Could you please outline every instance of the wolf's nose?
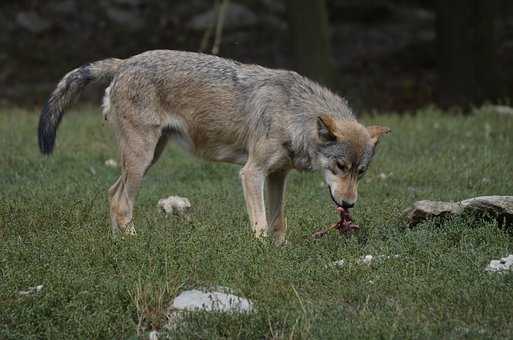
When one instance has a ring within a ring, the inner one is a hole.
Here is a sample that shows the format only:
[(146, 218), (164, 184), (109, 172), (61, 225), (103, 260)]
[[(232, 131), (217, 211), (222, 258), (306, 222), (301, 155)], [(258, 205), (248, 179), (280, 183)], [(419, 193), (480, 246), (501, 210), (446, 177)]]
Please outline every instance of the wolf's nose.
[(342, 202), (342, 207), (348, 209), (353, 207), (354, 205), (354, 203), (349, 203), (345, 201)]

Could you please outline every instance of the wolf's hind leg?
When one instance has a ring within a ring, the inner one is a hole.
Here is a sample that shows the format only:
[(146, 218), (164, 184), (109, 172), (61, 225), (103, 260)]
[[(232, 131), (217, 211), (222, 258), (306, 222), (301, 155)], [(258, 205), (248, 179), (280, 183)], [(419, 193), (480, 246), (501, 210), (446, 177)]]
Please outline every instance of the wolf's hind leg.
[(282, 245), (285, 241), (285, 236), (287, 227), (286, 220), (284, 216), (284, 199), (286, 184), (287, 171), (270, 173), (267, 177), (267, 197), (266, 201), (268, 209), (268, 224), (274, 235), (274, 241), (276, 245)]
[(249, 160), (241, 170), (240, 175), (244, 193), (244, 195), (252, 229), (256, 237), (258, 238), (267, 236), (268, 228), (264, 202), (264, 193), (265, 173)]
[(163, 148), (166, 142), (162, 142), (161, 148), (157, 149), (160, 139), (160, 130), (155, 127), (142, 130), (133, 128), (122, 132), (119, 139), (119, 144), (121, 156), (121, 175), (109, 190), (109, 196), (111, 215), (112, 229), (114, 236), (119, 232), (130, 235), (135, 235), (136, 232), (132, 222), (133, 216), (133, 209), (136, 196), (141, 184), (142, 178), (151, 165), (155, 162)]

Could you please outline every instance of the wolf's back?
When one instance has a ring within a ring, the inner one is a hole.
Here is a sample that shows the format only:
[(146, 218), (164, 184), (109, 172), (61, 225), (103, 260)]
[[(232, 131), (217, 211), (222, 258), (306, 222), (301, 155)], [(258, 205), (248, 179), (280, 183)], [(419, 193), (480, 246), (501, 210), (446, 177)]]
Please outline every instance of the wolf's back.
[(87, 64), (73, 70), (64, 76), (58, 84), (42, 110), (40, 116), (38, 131), (38, 139), (40, 151), (44, 154), (50, 154), (54, 147), (57, 129), (64, 113), (64, 109), (72, 102), (89, 83), (96, 80), (112, 80), (123, 60), (119, 59), (107, 59)]

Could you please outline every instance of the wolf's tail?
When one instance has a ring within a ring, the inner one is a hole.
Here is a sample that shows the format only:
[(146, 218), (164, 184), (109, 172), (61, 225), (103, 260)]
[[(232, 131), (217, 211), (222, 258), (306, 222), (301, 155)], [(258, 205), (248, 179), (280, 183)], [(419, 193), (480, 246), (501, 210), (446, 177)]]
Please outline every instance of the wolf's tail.
[(84, 65), (71, 71), (62, 78), (41, 112), (38, 129), (38, 140), (41, 153), (46, 154), (50, 154), (53, 150), (56, 136), (56, 132), (64, 113), (64, 109), (72, 102), (89, 83), (96, 80), (112, 80), (123, 60), (119, 59), (106, 59), (89, 64)]

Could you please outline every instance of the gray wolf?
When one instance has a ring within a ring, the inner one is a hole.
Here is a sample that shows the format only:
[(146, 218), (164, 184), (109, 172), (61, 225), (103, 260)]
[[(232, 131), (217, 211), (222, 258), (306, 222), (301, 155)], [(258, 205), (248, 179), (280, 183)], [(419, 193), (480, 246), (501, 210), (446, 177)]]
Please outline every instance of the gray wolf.
[(389, 128), (378, 126), (363, 126), (356, 119), (346, 101), (320, 85), (292, 71), (270, 69), (255, 65), (248, 65), (210, 55), (179, 51), (157, 50), (147, 52), (125, 59), (106, 59), (82, 66), (66, 74), (58, 84), (41, 113), (38, 132), (40, 149), (43, 154), (51, 153), (55, 144), (56, 132), (66, 108), (90, 82), (97, 80), (109, 81), (103, 101), (103, 114), (114, 130), (119, 146), (121, 175), (108, 191), (113, 233), (135, 234), (132, 214), (136, 195), (146, 172), (157, 161), (168, 141), (173, 140), (197, 156), (213, 161), (229, 162), (243, 165), (240, 175), (251, 227), (257, 238), (273, 232), (277, 244), (285, 240), (286, 224), (283, 201), (287, 175), (292, 168), (303, 171), (320, 170), (324, 176), (332, 199), (339, 207), (349, 208), (357, 201), (357, 181), (367, 170), (381, 136), (389, 132)]

